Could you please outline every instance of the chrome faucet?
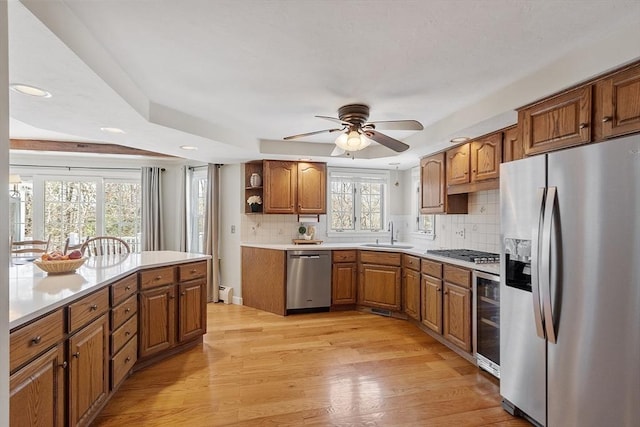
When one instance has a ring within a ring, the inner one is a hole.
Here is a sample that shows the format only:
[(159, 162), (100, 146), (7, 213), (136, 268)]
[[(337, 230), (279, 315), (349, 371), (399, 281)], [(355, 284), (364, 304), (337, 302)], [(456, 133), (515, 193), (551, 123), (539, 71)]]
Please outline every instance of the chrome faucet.
[(389, 230), (391, 234), (390, 243), (392, 246), (397, 240), (398, 239), (394, 239), (394, 226), (393, 221), (390, 221), (389, 224)]

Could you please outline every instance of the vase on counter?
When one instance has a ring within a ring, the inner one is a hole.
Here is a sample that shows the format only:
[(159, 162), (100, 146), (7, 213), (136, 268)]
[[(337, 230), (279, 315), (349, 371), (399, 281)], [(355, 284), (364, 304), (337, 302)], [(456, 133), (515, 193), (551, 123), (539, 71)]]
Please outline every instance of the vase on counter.
[(262, 185), (262, 181), (261, 176), (257, 173), (252, 173), (250, 177), (250, 186), (253, 187), (259, 187)]

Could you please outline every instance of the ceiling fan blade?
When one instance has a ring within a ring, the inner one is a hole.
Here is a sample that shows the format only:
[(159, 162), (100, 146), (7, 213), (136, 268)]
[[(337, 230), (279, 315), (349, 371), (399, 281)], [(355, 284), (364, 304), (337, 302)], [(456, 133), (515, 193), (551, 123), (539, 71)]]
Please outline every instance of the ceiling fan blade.
[(330, 155), (332, 157), (343, 155), (346, 151), (343, 149), (337, 146), (336, 145)]
[(415, 120), (396, 120), (394, 121), (382, 121), (368, 122), (363, 125), (364, 129), (369, 125), (373, 125), (374, 129), (389, 130), (414, 130), (418, 131), (424, 129), (423, 125), (419, 122)]
[(410, 146), (400, 141), (390, 137), (375, 130), (371, 129), (365, 129), (363, 134), (367, 137), (378, 143), (397, 152), (401, 152), (406, 151)]
[(347, 122), (337, 118), (327, 116), (323, 116), (317, 115), (315, 117), (324, 119), (340, 124), (344, 126), (354, 126), (349, 122)]
[(284, 140), (288, 140), (300, 138), (319, 134), (324, 133), (329, 133), (338, 131), (342, 131), (344, 129), (339, 128), (336, 128), (332, 129), (328, 129), (317, 131), (300, 134), (288, 136), (283, 138)]

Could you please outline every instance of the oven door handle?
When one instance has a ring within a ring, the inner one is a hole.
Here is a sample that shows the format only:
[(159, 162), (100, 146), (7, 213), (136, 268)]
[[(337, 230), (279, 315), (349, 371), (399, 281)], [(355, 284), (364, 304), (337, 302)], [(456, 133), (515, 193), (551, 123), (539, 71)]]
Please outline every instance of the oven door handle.
[(545, 339), (545, 332), (542, 308), (540, 297), (540, 267), (539, 262), (541, 254), (540, 251), (540, 240), (544, 223), (544, 217), (546, 188), (538, 188), (536, 198), (537, 222), (533, 228), (532, 233), (531, 262), (531, 278), (532, 290), (533, 308), (536, 333), (540, 338)]

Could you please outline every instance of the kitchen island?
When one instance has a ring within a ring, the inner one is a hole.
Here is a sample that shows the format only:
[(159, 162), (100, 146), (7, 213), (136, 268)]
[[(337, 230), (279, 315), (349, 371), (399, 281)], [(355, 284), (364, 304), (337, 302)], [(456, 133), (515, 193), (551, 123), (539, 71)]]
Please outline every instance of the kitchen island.
[(10, 266), (10, 425), (84, 426), (89, 424), (132, 371), (199, 344), (206, 330), (206, 307), (208, 255), (166, 251), (90, 257), (75, 273), (54, 275), (43, 272), (30, 262)]

